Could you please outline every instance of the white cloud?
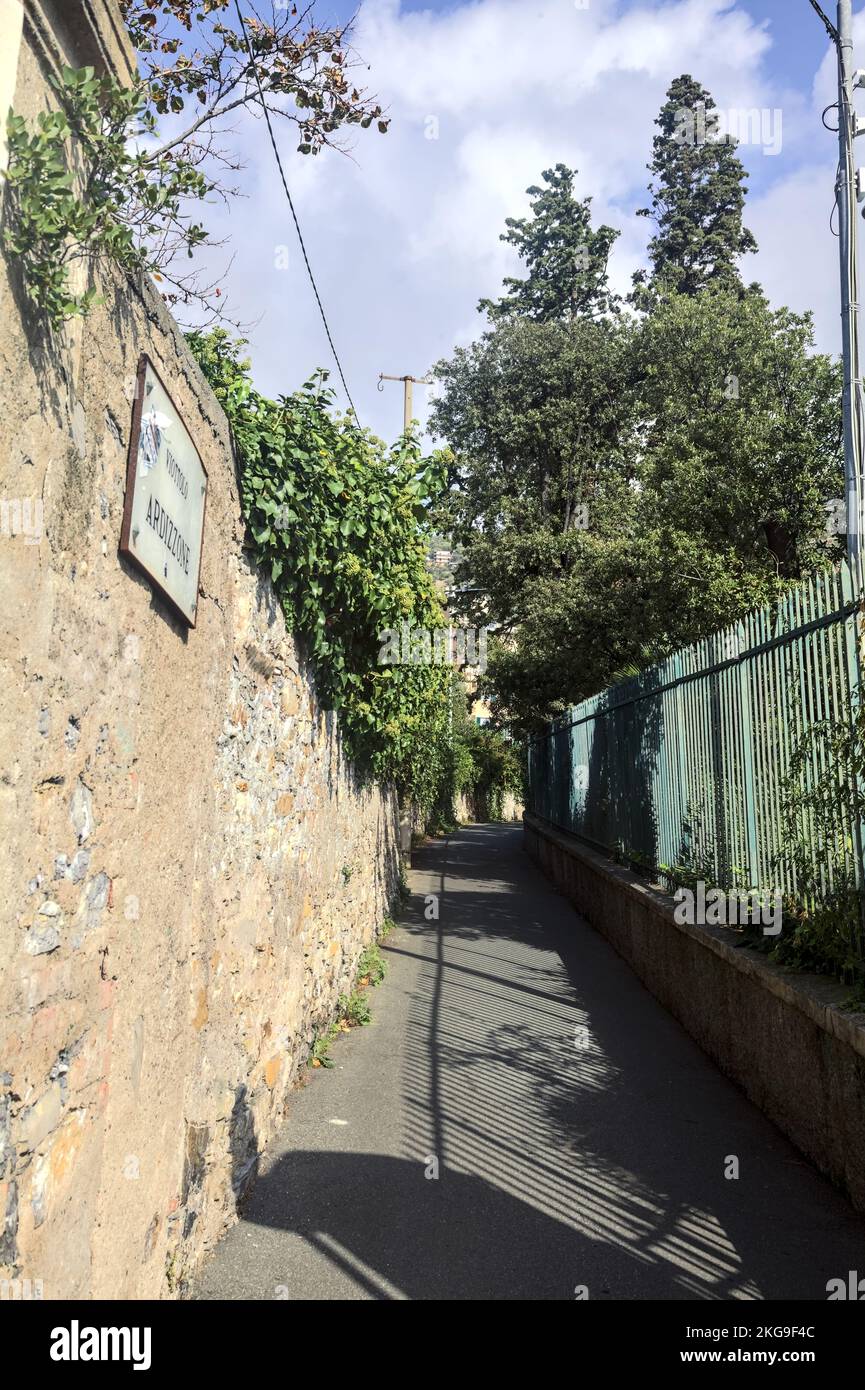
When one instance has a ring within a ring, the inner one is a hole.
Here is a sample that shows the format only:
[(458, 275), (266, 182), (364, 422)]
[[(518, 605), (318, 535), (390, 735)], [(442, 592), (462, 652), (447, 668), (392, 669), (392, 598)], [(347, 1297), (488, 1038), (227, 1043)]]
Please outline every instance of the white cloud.
[[(773, 303), (784, 304), (800, 312), (814, 311), (816, 347), (834, 355), (840, 352), (840, 275), (837, 233), (837, 213), (833, 214), (838, 151), (837, 136), (821, 124), (821, 112), (830, 128), (838, 122), (834, 109), (824, 110), (837, 100), (837, 71), (835, 53), (827, 38), (818, 51), (822, 56), (816, 70), (809, 101), (788, 102), (795, 110), (796, 152), (802, 154), (800, 165), (787, 172), (765, 193), (748, 201), (748, 222), (761, 248), (757, 257), (748, 258), (749, 278), (758, 278)], [(859, 53), (865, 48), (865, 11), (854, 18), (854, 46)], [(859, 217), (860, 243), (865, 242), (865, 230)], [(856, 96), (860, 111), (865, 110), (862, 96)]]
[[(801, 169), (780, 182), (764, 197), (750, 202), (747, 221), (760, 247), (759, 255), (746, 260), (746, 278), (759, 280), (772, 303), (787, 306), (799, 312), (813, 310), (815, 318), (815, 338), (819, 349), (835, 354), (840, 350), (840, 277), (837, 239), (831, 234), (829, 222), (834, 200), (834, 164), (830, 162)], [(832, 224), (837, 229), (837, 217)]]
[[(499, 237), (506, 217), (527, 211), (526, 187), (559, 160), (579, 169), (578, 192), (593, 197), (594, 217), (622, 230), (612, 265), (612, 282), (623, 291), (643, 258), (650, 225), (633, 214), (644, 203), (654, 121), (672, 78), (689, 71), (710, 89), (720, 107), (784, 106), (784, 153), (755, 171), (778, 182), (749, 203), (748, 221), (763, 244), (762, 258), (750, 258), (745, 270), (796, 308), (819, 296), (822, 332), (830, 340), (832, 278), (819, 226), (827, 221), (832, 188), (814, 157), (814, 107), (801, 94), (777, 91), (765, 75), (769, 34), (732, 0), (592, 0), (588, 11), (563, 0), (478, 0), (449, 10), (401, 12), (397, 0), (368, 0), (358, 21), (354, 45), (371, 71), (362, 74), (393, 118), (388, 136), (360, 132), (350, 160), (328, 152), (315, 160), (294, 156), (291, 135), (280, 141), (315, 274), (360, 416), (388, 439), (398, 433), (403, 412), (397, 384), (375, 391), (378, 372), (423, 374), (434, 360), (481, 330), (476, 300), (498, 292), (502, 277), (517, 267)], [(332, 365), (262, 125), (245, 129), (252, 164), (244, 183), (250, 198), (235, 207), (221, 234), (230, 234), (237, 254), (229, 282), (236, 311), (259, 321), (251, 334), (257, 379), (270, 392), (293, 389), (316, 365)], [(274, 270), (274, 247), (291, 246), (290, 269)], [(786, 249), (809, 260), (809, 266), (785, 265)], [(427, 139), (429, 116), (438, 120), (438, 139)], [(744, 151), (752, 169), (761, 152)], [(423, 391), (416, 391), (416, 411), (423, 413)], [(800, 170), (801, 150), (808, 150), (808, 167)]]

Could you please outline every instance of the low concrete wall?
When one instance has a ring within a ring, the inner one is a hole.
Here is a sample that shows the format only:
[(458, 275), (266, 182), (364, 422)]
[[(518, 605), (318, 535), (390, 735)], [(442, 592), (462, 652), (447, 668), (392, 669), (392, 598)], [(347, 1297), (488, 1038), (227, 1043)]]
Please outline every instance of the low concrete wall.
[(865, 1211), (865, 1014), (842, 1011), (845, 988), (828, 978), (788, 973), (741, 944), (741, 935), (729, 929), (675, 923), (674, 899), (535, 815), (526, 812), (524, 822), (527, 851), (584, 916), (615, 948), (649, 989), (713, 1059), (818, 1168), (847, 1193), (858, 1210)]

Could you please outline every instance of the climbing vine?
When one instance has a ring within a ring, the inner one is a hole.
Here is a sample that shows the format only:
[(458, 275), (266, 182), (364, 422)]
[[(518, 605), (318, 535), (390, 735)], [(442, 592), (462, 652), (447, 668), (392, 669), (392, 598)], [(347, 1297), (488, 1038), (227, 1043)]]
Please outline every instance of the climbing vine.
[(471, 771), (466, 784), (475, 803), (475, 812), (485, 819), (496, 820), (503, 817), (506, 796), (511, 793), (517, 801), (522, 800), (524, 779), (523, 757), (521, 747), (506, 737), (501, 731), (487, 727), (469, 726), (467, 746), (471, 762)]
[[(9, 214), (3, 237), (22, 273), (29, 297), (45, 312), (54, 326), (88, 312), (97, 300), (96, 288), (75, 289), (75, 266), (82, 263), (90, 276), (110, 261), (131, 273), (156, 268), (166, 259), (166, 250), (181, 241), (189, 253), (206, 238), (204, 228), (183, 211), (187, 199), (203, 199), (211, 189), (208, 181), (190, 161), (152, 160), (137, 144), (155, 131), (154, 113), (146, 109), (144, 87), (140, 81), (127, 89), (110, 77), (97, 77), (91, 67), (78, 70), (65, 67), (60, 78), (51, 79), (62, 100), (59, 109), (40, 113), (32, 131), (23, 117), (12, 113), (7, 120)], [(147, 250), (158, 238), (161, 251)]]
[(231, 423), (240, 469), (242, 504), (248, 525), (250, 554), (273, 582), (290, 626), (305, 639), (323, 704), (338, 709), (350, 756), (377, 778), (392, 781), (424, 807), (433, 803), (448, 764), (451, 667), (432, 664), (379, 664), (383, 633), (406, 624), (430, 630), (443, 626), (445, 619), (425, 564), (427, 507), (444, 485), (447, 461), (438, 455), (424, 460), (410, 436), (389, 449), (350, 415), (336, 414), (323, 371), (291, 395), (269, 400), (254, 389), (241, 346), (222, 329), (188, 335), (191, 348)]
[(467, 797), (471, 814), (481, 820), (502, 819), (507, 795), (511, 792), (517, 801), (522, 801), (524, 793), (523, 749), (500, 730), (476, 725), (469, 716), (469, 707), (473, 700), (462, 674), (453, 671), (448, 743), (444, 753), (436, 800), (427, 818), (428, 828), (434, 833), (444, 833), (453, 829), (457, 821), (457, 799)]

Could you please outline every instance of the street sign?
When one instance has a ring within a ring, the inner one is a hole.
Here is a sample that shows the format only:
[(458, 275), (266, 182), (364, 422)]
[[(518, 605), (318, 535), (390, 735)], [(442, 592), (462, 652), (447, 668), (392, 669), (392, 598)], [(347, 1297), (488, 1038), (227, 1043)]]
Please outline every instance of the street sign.
[(154, 588), (188, 625), (195, 628), (208, 477), (192, 439), (150, 359), (143, 353), (139, 363), (127, 471), (126, 493), (119, 551), (141, 569)]

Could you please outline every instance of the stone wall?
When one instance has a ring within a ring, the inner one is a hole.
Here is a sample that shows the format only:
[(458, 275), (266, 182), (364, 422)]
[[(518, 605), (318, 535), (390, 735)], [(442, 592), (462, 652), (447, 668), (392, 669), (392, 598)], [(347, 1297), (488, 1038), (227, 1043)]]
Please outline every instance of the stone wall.
[[(5, 909), (0, 937), (0, 1223), (0, 1276), (41, 1281), (45, 1297), (166, 1297), (183, 1290), (186, 1278), (227, 1223), (284, 1108), (315, 1034), (351, 983), (359, 954), (388, 910), (399, 870), (394, 797), (359, 784), (344, 759), (334, 716), (323, 711), (268, 583), (248, 566), (228, 425), (152, 284), (107, 283), (104, 306), (57, 338), (27, 303), (16, 269), (0, 259), (0, 496), (5, 504), (0, 549), (4, 602), (0, 611), (0, 892)], [(187, 631), (118, 552), (135, 375), (140, 352), (152, 357), (199, 449), (210, 478), (197, 627)], [(60, 55), (51, 49), (53, 5), (28, 5), (18, 68), (16, 107), (27, 115), (48, 102), (47, 74)], [(112, 15), (111, 1), (87, 2), (95, 24)]]
[(845, 1192), (858, 1210), (865, 1212), (865, 1012), (854, 1013), (844, 1006), (850, 991), (829, 978), (788, 972), (742, 944), (741, 934), (729, 928), (676, 923), (673, 898), (530, 812), (524, 817), (527, 850), (580, 912), (609, 941), (647, 987), (713, 1059), (818, 1168)]
[[(455, 811), (459, 822), (463, 824), (485, 822), (492, 820), (489, 806), (484, 798), (461, 792), (455, 799)], [(522, 820), (524, 809), (521, 800), (509, 791), (504, 794), (500, 815), (496, 819), (511, 824)]]

